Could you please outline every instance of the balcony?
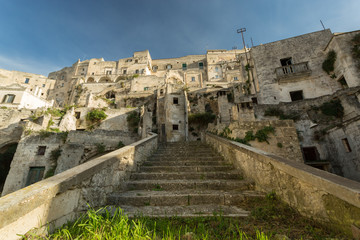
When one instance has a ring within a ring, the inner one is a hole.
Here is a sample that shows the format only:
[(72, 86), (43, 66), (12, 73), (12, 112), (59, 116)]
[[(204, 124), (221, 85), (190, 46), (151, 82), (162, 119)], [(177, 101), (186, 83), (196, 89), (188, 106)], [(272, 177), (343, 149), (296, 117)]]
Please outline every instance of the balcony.
[(296, 64), (288, 65), (276, 68), (275, 71), (278, 79), (285, 79), (298, 77), (302, 77), (310, 74), (311, 72), (310, 68), (309, 70), (308, 62), (303, 62)]

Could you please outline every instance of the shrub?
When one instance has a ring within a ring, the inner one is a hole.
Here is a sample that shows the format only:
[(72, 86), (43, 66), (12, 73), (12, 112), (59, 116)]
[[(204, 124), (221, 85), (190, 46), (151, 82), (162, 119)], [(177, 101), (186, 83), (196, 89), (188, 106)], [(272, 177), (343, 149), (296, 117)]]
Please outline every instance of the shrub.
[(189, 124), (194, 124), (203, 126), (207, 126), (210, 123), (214, 122), (215, 118), (216, 120), (216, 115), (213, 114), (209, 112), (205, 112), (207, 113), (201, 113), (189, 114), (188, 119)]
[(284, 113), (281, 109), (275, 108), (269, 108), (265, 110), (264, 115), (267, 116), (275, 116), (279, 117), (280, 120), (283, 120), (290, 119), (295, 121), (299, 120), (301, 116), (297, 113), (292, 111), (287, 114)]
[(321, 105), (320, 108), (321, 112), (325, 115), (330, 116), (334, 116), (338, 118), (342, 118), (344, 114), (344, 109), (339, 99), (335, 99), (337, 100), (331, 100), (330, 102), (326, 102)]
[(133, 111), (129, 113), (127, 117), (127, 120), (129, 128), (131, 128), (135, 130), (138, 126), (140, 121), (140, 116), (138, 112), (137, 111)]
[(107, 116), (105, 112), (103, 111), (105, 110), (99, 109), (95, 109), (91, 111), (87, 114), (86, 119), (92, 122), (100, 122), (102, 120), (106, 119)]
[(328, 54), (326, 59), (325, 60), (322, 65), (323, 70), (328, 74), (330, 75), (330, 72), (334, 71), (334, 65), (336, 61), (337, 55), (335, 51), (334, 50), (330, 50)]
[[(353, 57), (357, 60), (360, 60), (360, 33), (356, 35), (355, 36), (352, 40), (353, 47), (352, 50)], [(360, 68), (360, 64), (359, 63), (358, 68)]]
[(117, 148), (121, 148), (125, 146), (125, 144), (121, 141), (120, 140), (117, 146)]
[(97, 151), (98, 153), (102, 153), (105, 152), (105, 145), (103, 143), (100, 143), (96, 144)]
[(269, 143), (268, 140), (269, 137), (268, 134), (273, 133), (275, 132), (275, 128), (271, 126), (267, 126), (262, 129), (257, 131), (255, 135), (256, 139), (260, 142), (265, 142)]

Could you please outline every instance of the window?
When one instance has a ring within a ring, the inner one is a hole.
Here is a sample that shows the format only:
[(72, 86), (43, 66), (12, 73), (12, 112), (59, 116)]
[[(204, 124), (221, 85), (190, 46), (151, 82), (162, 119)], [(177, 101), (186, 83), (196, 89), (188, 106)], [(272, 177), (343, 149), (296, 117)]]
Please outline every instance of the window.
[(144, 74), (145, 70), (146, 69), (141, 69), (141, 74)]
[(219, 68), (217, 67), (215, 67), (215, 71), (219, 71)]
[(303, 97), (303, 92), (301, 89), (300, 91), (296, 91), (290, 92), (290, 96), (292, 101), (297, 101), (305, 99)]
[(251, 99), (254, 104), (258, 104), (257, 97), (255, 97), (251, 98)]
[(139, 74), (139, 70), (137, 68), (135, 71), (135, 74)]
[(30, 168), (27, 179), (26, 186), (28, 186), (41, 180), (42, 180), (44, 173), (45, 167), (30, 167)]
[(126, 62), (132, 62), (132, 59), (127, 59)]
[(345, 139), (342, 139), (342, 142), (347, 153), (348, 152), (352, 152), (350, 145), (347, 138), (343, 138)]
[(173, 104), (178, 104), (178, 99), (179, 98), (175, 97), (173, 99)]
[(158, 70), (158, 66), (153, 66), (152, 68), (153, 72), (156, 72)]
[(111, 75), (112, 73), (112, 71), (111, 70), (107, 70), (106, 73), (106, 75)]
[(25, 78), (25, 84), (28, 84), (30, 80), (30, 78)]
[(164, 94), (164, 90), (162, 89), (160, 89), (160, 95), (163, 95)]
[(138, 60), (135, 60), (135, 63), (138, 63)]
[(219, 77), (219, 75), (216, 75), (215, 78), (218, 79)]
[(47, 85), (43, 84), (42, 83), (42, 87), (45, 87)]
[(292, 58), (290, 57), (288, 58), (286, 58), (280, 59), (281, 65), (284, 66), (292, 65), (293, 63), (292, 62)]
[(64, 83), (63, 84), (62, 82), (61, 87), (64, 87)]
[(65, 78), (65, 76), (63, 74), (61, 77), (61, 80), (64, 80)]
[(75, 117), (76, 119), (80, 119), (81, 113), (82, 112), (75, 112)]
[(83, 71), (85, 71), (84, 67), (82, 70)]
[(195, 82), (195, 77), (192, 77), (191, 80), (193, 82)]
[(94, 65), (96, 65), (96, 62), (94, 62)]
[(13, 103), (14, 99), (15, 99), (15, 95), (11, 94), (8, 94), (4, 96), (2, 103)]
[(199, 62), (199, 69), (203, 69), (204, 67), (204, 66), (203, 62)]
[(93, 71), (91, 75), (94, 75), (94, 73)]
[(47, 146), (38, 146), (37, 156), (38, 155), (45, 155), (46, 147)]
[(149, 89), (149, 87), (144, 87), (144, 91), (148, 91)]
[(234, 77), (234, 81), (238, 81), (238, 77)]
[(175, 130), (175, 131), (179, 130), (179, 126), (175, 124), (173, 126), (173, 130)]
[(168, 70), (172, 69), (172, 65), (168, 64), (167, 66), (166, 64), (166, 69)]
[(125, 68), (123, 71), (123, 74), (127, 74), (127, 70)]
[(182, 64), (182, 68), (184, 71), (187, 70), (187, 65), (188, 64), (184, 63)]

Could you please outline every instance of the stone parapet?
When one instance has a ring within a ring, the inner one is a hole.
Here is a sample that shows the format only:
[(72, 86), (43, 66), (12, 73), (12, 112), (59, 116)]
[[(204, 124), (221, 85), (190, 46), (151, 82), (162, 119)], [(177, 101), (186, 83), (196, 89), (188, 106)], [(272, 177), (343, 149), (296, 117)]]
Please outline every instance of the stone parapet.
[(109, 193), (122, 189), (123, 182), (129, 178), (131, 171), (135, 171), (140, 163), (152, 154), (153, 150), (157, 149), (157, 135), (153, 134), (152, 136), (95, 159), (39, 182), (0, 198), (0, 239), (5, 240), (18, 239), (17, 234), (24, 234), (34, 228), (41, 228), (49, 223), (50, 231), (75, 218), (83, 211), (88, 208), (88, 204), (92, 207), (104, 206), (106, 203), (106, 198)]
[(277, 195), (291, 206), (297, 209), (302, 215), (310, 217), (339, 229), (350, 236), (351, 234), (351, 225), (360, 226), (360, 183), (308, 166), (304, 164), (288, 160), (248, 146), (207, 133), (205, 137), (205, 141), (222, 154), (225, 159), (233, 163), (238, 170), (247, 178), (254, 181), (257, 189), (268, 192), (275, 191)]

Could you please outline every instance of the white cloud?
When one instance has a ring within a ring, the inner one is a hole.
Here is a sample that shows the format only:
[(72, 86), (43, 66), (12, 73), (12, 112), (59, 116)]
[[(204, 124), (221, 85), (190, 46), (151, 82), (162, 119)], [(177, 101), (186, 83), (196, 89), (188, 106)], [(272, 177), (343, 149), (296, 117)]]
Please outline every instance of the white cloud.
[(63, 67), (61, 67), (57, 66), (46, 63), (31, 59), (27, 59), (16, 57), (10, 57), (2, 55), (0, 55), (0, 68), (2, 68), (8, 70), (13, 70), (39, 74), (47, 76), (50, 72), (58, 70)]

